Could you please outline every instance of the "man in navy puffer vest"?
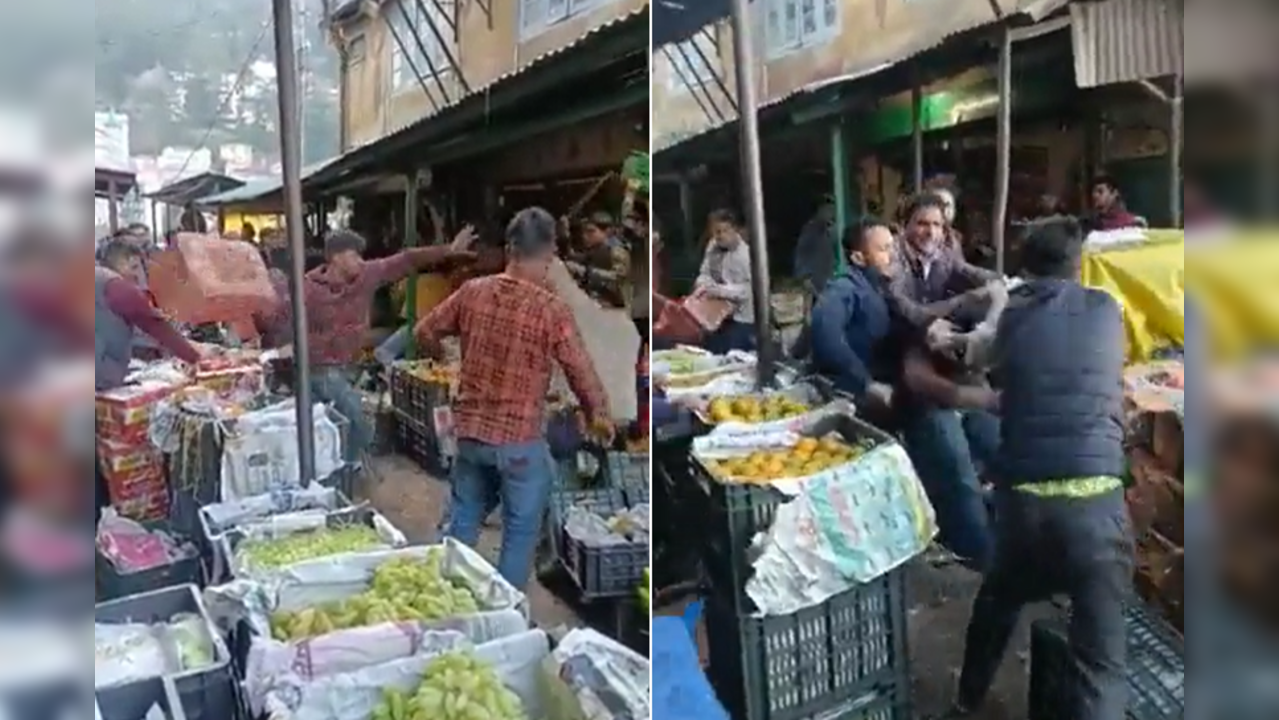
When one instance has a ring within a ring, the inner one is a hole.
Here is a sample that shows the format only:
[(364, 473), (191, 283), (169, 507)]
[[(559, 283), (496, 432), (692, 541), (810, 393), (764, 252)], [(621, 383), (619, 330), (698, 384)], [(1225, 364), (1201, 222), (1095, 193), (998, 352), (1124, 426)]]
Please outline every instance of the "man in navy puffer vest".
[(1030, 282), (1012, 292), (995, 340), (993, 382), (1001, 394), (1002, 435), (996, 470), (997, 494), (995, 558), (977, 598), (968, 632), (965, 659), (955, 717), (970, 716), (984, 701), (1025, 605), (1065, 594), (1071, 599), (1070, 645), (1074, 667), (1069, 705), (1061, 715), (1076, 720), (1115, 720), (1125, 716), (1125, 629), (1122, 608), (1131, 591), (1134, 545), (1121, 480), (1125, 472), (1122, 414), (1126, 338), (1120, 305), (1108, 293), (1083, 287), (1078, 280), (1083, 252), (1082, 232), (1074, 220), (1051, 220), (1033, 229), (1027, 239), (1024, 260)]

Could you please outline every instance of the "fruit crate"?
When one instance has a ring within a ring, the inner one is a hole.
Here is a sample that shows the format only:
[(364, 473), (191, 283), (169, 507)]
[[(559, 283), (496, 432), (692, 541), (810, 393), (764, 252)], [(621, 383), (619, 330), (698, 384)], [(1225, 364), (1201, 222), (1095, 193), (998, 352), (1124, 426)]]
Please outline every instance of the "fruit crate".
[(442, 452), (435, 434), (430, 426), (425, 422), (396, 409), (396, 450), (407, 457), (429, 474), (440, 480), (446, 479), (449, 472), (449, 464)]
[[(1134, 602), (1125, 612), (1127, 631), (1127, 678), (1128, 702), (1126, 713), (1128, 720), (1182, 720), (1185, 712), (1185, 666), (1183, 641), (1151, 611)], [(1069, 720), (1068, 689), (1066, 684), (1075, 672), (1070, 661), (1067, 620), (1059, 619), (1039, 620), (1032, 627), (1030, 685), (1030, 720)]]
[(281, 514), (314, 511), (332, 512), (356, 507), (347, 494), (338, 489), (326, 488), (318, 492), (298, 490), (275, 493), (234, 503), (219, 503), (203, 507), (199, 510), (200, 530), (197, 541), (208, 584), (217, 584), (224, 581), (215, 577), (215, 553), (220, 551), (220, 544), (228, 533), (243, 525), (269, 521), (271, 517)]
[(569, 536), (565, 524), (569, 508), (578, 507), (607, 519), (619, 512), (629, 508), (625, 493), (619, 489), (558, 491), (553, 499), (553, 526), (558, 529), (559, 555), (562, 563), (581, 592), (583, 602), (632, 598), (643, 579), (644, 572), (649, 566), (650, 551), (648, 542), (636, 542), (603, 547), (594, 547)]
[[(235, 579), (233, 562), (238, 549), (246, 540), (252, 531), (260, 536), (278, 539), (309, 531), (294, 524), (275, 526), (271, 518), (254, 523), (246, 523), (224, 533), (214, 545), (215, 557), (211, 574), (217, 583), (225, 583)], [(396, 547), (405, 543), (403, 539), (385, 517), (368, 505), (359, 505), (327, 513), (324, 518), (325, 526), (331, 530), (360, 525), (374, 530), (385, 547)]]
[[(716, 594), (731, 598), (737, 611), (748, 614), (755, 610), (745, 593), (745, 586), (753, 571), (752, 547), (757, 535), (770, 530), (779, 507), (789, 501), (788, 497), (771, 487), (724, 484), (715, 479), (707, 467), (694, 453), (691, 458), (693, 496), (689, 513), (701, 518), (699, 524), (705, 534), (698, 544), (702, 551), (702, 561)], [(894, 442), (890, 436), (854, 417), (845, 415), (822, 418), (802, 434), (813, 437), (826, 437), (835, 432), (849, 445), (859, 445), (871, 442), (880, 445)]]
[(390, 378), (391, 400), (392, 407), (397, 411), (428, 422), (436, 408), (448, 406), (450, 402), (450, 387), (444, 383), (429, 381), (413, 374), (405, 364), (399, 364), (392, 369)]
[[(168, 624), (175, 616), (191, 614), (204, 619), (214, 650), (215, 662), (207, 668), (170, 676), (187, 720), (233, 720), (246, 716), (226, 645), (210, 620), (195, 586), (185, 585), (97, 605), (95, 611), (95, 624)], [(163, 696), (163, 682), (143, 681), (94, 690), (104, 720), (137, 720), (144, 717), (159, 697)]]
[(197, 550), (192, 556), (156, 567), (135, 572), (122, 571), (113, 565), (102, 553), (100, 548), (95, 550), (95, 572), (98, 602), (104, 602), (147, 593), (174, 586), (189, 585), (200, 585), (203, 579), (202, 560), (194, 539), (174, 531), (172, 523), (165, 521), (154, 521), (141, 524), (150, 532), (164, 532), (172, 536), (181, 544), (190, 543)]
[(850, 710), (859, 700), (890, 690), (905, 693), (909, 682), (906, 570), (898, 570), (878, 580), (859, 586), (818, 606), (784, 617), (756, 618), (742, 615), (722, 598), (709, 598), (705, 615), (711, 678), (723, 703), (737, 720), (810, 720), (814, 718), (907, 718), (910, 714), (888, 714), (898, 703), (892, 702), (880, 711), (872, 705)]

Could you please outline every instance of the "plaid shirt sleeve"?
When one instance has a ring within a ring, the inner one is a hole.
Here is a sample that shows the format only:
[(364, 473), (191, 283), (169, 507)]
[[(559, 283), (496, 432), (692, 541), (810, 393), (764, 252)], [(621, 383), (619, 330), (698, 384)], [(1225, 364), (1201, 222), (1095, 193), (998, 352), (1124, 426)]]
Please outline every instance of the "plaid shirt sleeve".
[(548, 317), (552, 356), (562, 367), (570, 387), (590, 417), (608, 417), (609, 407), (607, 394), (590, 358), (573, 316), (562, 303), (556, 303), (550, 310)]
[(415, 337), (424, 348), (436, 348), (444, 338), (458, 336), (461, 331), (461, 317), (464, 306), (471, 294), (467, 285), (455, 292), (423, 319), (419, 322), (415, 330)]

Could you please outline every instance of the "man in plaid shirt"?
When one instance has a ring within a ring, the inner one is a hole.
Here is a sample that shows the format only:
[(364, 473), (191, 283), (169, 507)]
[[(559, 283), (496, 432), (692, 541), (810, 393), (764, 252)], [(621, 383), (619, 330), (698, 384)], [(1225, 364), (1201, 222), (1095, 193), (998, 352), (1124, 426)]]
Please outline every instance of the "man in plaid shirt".
[(571, 311), (546, 285), (547, 273), (556, 256), (557, 230), (555, 218), (540, 208), (522, 210), (507, 227), (508, 265), (505, 273), (469, 281), (424, 319), (415, 330), (423, 348), (436, 348), (444, 337), (460, 337), (462, 361), (458, 395), (453, 407), (458, 449), (452, 473), (452, 494), (446, 534), (473, 547), (478, 543), (482, 522), (501, 506), (504, 532), (498, 570), (516, 588), (525, 588), (530, 578), (549, 496), (555, 479), (555, 468), (545, 436), (545, 406), (555, 364), (559, 364), (593, 428), (612, 428), (607, 395), (588, 355)]

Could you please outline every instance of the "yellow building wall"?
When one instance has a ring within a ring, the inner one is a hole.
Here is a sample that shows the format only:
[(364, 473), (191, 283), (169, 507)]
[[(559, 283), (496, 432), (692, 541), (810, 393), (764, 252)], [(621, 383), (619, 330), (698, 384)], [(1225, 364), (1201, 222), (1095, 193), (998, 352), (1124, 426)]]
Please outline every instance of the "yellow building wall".
[[(438, 112), (441, 106), (456, 102), (465, 94), (456, 74), (437, 67), (443, 77), (428, 80), (436, 105), (417, 82), (397, 92), (392, 86), (392, 58), (397, 44), (388, 27), (388, 19), (399, 15), (392, 1), (376, 6), (368, 3), (370, 14), (345, 23), (335, 34), (350, 49), (353, 43), (363, 46), (357, 61), (352, 61), (343, 84), (346, 150), (373, 142)], [(459, 43), (450, 48), (469, 87), (476, 92), (508, 74), (513, 74), (539, 58), (572, 44), (593, 29), (646, 8), (649, 0), (613, 0), (538, 33), (520, 39), (520, 0), (491, 0), (491, 17), (478, 2), (456, 2)], [(442, 27), (447, 40), (452, 28)], [(411, 36), (402, 39), (412, 45)], [(419, 68), (425, 76), (428, 68)]]

